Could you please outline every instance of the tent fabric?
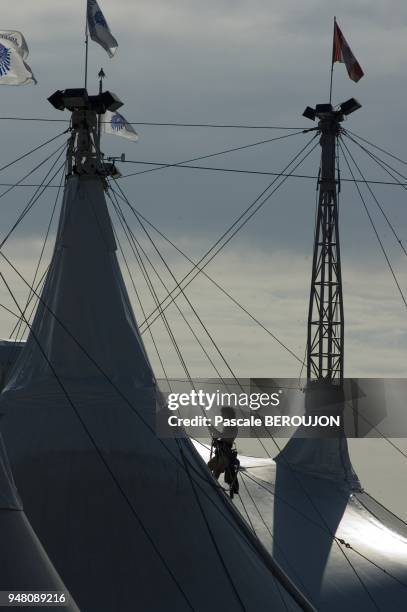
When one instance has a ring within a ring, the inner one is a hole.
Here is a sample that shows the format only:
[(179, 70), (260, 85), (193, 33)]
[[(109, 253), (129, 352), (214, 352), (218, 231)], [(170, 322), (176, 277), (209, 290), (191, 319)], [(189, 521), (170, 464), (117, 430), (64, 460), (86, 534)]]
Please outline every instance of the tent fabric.
[(22, 505), (14, 481), (9, 462), (1, 435), (0, 436), (0, 510), (22, 510)]
[[(55, 569), (33, 530), (23, 510), (22, 504), (16, 489), (3, 441), (0, 434), (0, 587), (0, 591), (63, 591), (69, 597), (68, 602), (64, 609), (68, 612), (79, 612), (74, 600), (70, 598), (69, 593)], [(60, 610), (60, 607), (48, 606), (36, 606), (37, 610)]]
[[(53, 373), (43, 355), (42, 350), (60, 376), (78, 379), (97, 377), (101, 374), (84, 352), (95, 358), (104, 372), (117, 382), (129, 379), (136, 385), (153, 384), (153, 374), (141, 339), (119, 267), (115, 251), (116, 245), (104, 197), (103, 186), (101, 180), (85, 176), (73, 176), (67, 181), (55, 249), (38, 308), (33, 323), (33, 331), (7, 383), (6, 389), (15, 389), (53, 378)], [(58, 319), (70, 332), (70, 336), (59, 323)], [(73, 338), (79, 340), (79, 347)]]
[(353, 490), (361, 490), (361, 484), (353, 468), (350, 459), (346, 437), (337, 437), (322, 439), (296, 437), (294, 434), (280, 454), (276, 457), (276, 461), (283, 467), (288, 464), (291, 468), (303, 474), (331, 480), (340, 484), (346, 484)]
[[(5, 414), (2, 425), (16, 482), (29, 519), (79, 606), (87, 612), (130, 612), (135, 609), (152, 612), (226, 610), (247, 612), (312, 609), (256, 538), (220, 488), (187, 438), (160, 440), (155, 433), (157, 388), (128, 298), (115, 253), (115, 245), (100, 178), (94, 177), (68, 177), (56, 247), (41, 299), (58, 315), (58, 323), (43, 304), (38, 307), (31, 333), (1, 397), (0, 408)], [(72, 340), (70, 333), (78, 340), (89, 356)], [(57, 379), (46, 360), (52, 363)]]
[[(342, 612), (346, 610), (357, 610), (361, 612), (370, 612), (378, 609), (402, 612), (405, 608), (407, 588), (407, 525), (365, 492), (352, 492), (348, 484), (337, 480), (308, 474), (268, 460), (269, 464), (247, 467), (241, 472), (244, 485), (240, 487), (240, 496), (234, 498), (235, 506), (244, 513), (242, 502), (248, 512), (258, 536), (264, 545), (320, 612)], [(241, 463), (248, 465), (253, 459), (240, 456)], [(334, 536), (352, 547), (338, 546)], [(198, 447), (200, 454), (205, 454), (206, 450)]]
[[(23, 511), (7, 510), (0, 510), (0, 537), (1, 541), (0, 554), (0, 590), (22, 592), (22, 591), (47, 593), (52, 592), (63, 592), (67, 598), (66, 604), (62, 609), (68, 612), (80, 612), (74, 600), (58, 574), (33, 530)], [(37, 604), (35, 610), (57, 612), (61, 610), (61, 606), (41, 606)], [(4, 607), (5, 611), (16, 608)]]
[(24, 342), (17, 342), (10, 340), (6, 340), (0, 339), (0, 391), (4, 387), (6, 380), (7, 376), (21, 351), (22, 347), (24, 346)]

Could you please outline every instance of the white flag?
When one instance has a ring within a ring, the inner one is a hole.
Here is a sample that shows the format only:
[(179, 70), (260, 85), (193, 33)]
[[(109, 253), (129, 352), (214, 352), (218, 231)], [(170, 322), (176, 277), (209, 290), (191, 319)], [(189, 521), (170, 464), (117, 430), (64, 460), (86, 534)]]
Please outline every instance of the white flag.
[(28, 55), (28, 47), (23, 35), (19, 31), (4, 30), (0, 30), (0, 84), (11, 85), (22, 85), (36, 82), (35, 78), (30, 67), (24, 61)]
[(122, 115), (116, 112), (107, 111), (101, 118), (102, 126), (102, 131), (107, 134), (113, 134), (118, 135), (133, 141), (137, 141), (139, 137), (137, 133), (132, 126), (126, 120)]
[(87, 20), (89, 32), (91, 39), (101, 45), (107, 52), (110, 58), (114, 55), (118, 47), (118, 43), (112, 34), (101, 10), (96, 0), (87, 0)]

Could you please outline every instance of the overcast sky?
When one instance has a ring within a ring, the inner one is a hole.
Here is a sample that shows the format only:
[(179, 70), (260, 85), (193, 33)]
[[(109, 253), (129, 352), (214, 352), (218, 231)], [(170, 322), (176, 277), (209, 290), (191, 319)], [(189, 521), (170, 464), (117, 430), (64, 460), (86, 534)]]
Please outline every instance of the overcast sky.
[[(308, 128), (313, 124), (300, 116), (306, 106), (327, 102), (334, 13), (366, 76), (356, 85), (348, 79), (344, 65), (336, 65), (334, 73), (334, 102), (356, 96), (364, 106), (344, 126), (403, 158), (407, 158), (405, 141), (407, 5), (400, 1), (381, 2), (370, 0), (335, 1), (253, 0), (187, 0), (100, 0), (101, 7), (120, 48), (112, 61), (101, 48), (89, 42), (89, 89), (97, 90), (97, 73), (102, 65), (107, 75), (105, 85), (124, 100), (123, 113), (129, 121), (267, 125)], [(315, 180), (291, 178), (208, 267), (208, 272), (249, 309), (265, 325), (300, 356), (304, 351), (315, 201)], [(353, 184), (342, 183), (340, 211), (346, 320), (346, 374), (350, 376), (405, 376), (407, 342), (405, 309)], [(127, 179), (120, 183), (133, 203), (190, 256), (198, 258), (271, 181), (273, 177), (183, 169), (166, 169)], [(22, 0), (9, 4), (2, 15), (2, 28), (22, 30), (30, 48), (29, 62), (38, 80), (38, 86), (1, 87), (1, 116), (67, 118), (45, 101), (54, 90), (82, 86), (83, 78), (85, 1)], [(300, 365), (204, 279), (190, 286), (190, 295), (237, 374), (248, 376), (297, 376)], [(282, 131), (153, 127), (139, 125), (140, 141), (136, 144), (114, 137), (105, 137), (102, 147), (106, 154), (118, 155), (124, 151), (128, 160), (174, 162), (286, 134)], [(279, 172), (311, 137), (302, 133), (283, 140), (203, 161), (201, 165)], [(31, 277), (56, 191), (41, 200), (10, 240), (8, 252), (27, 276)], [(1, 165), (64, 129), (64, 123), (2, 122)], [(406, 192), (395, 186), (376, 186), (374, 191), (403, 241), (407, 236)], [(407, 292), (406, 260), (371, 198), (366, 198), (403, 291)], [(194, 376), (213, 374), (196, 343), (172, 310), (170, 318)], [(21, 188), (0, 199), (2, 236), (6, 233), (32, 192)], [(4, 183), (18, 179), (57, 147), (58, 143), (2, 173)], [(349, 144), (367, 179), (392, 180), (360, 150)], [(163, 329), (157, 323), (155, 333), (173, 375), (181, 372)], [(160, 240), (158, 244), (179, 279), (190, 267)], [(319, 160), (318, 147), (297, 172), (316, 176)], [(0, 335), (8, 337), (13, 319), (0, 312)], [(131, 265), (148, 309), (151, 303), (133, 260)], [(375, 151), (402, 174), (407, 168)], [(123, 175), (146, 167), (122, 164)], [(46, 165), (29, 179), (36, 182), (44, 177)], [(15, 281), (16, 293), (23, 300), (24, 289)], [(1, 302), (12, 305), (5, 292), (0, 289)], [(156, 360), (146, 333), (145, 340), (155, 366)], [(350, 175), (342, 159), (342, 179)], [(135, 303), (138, 320), (143, 319)]]

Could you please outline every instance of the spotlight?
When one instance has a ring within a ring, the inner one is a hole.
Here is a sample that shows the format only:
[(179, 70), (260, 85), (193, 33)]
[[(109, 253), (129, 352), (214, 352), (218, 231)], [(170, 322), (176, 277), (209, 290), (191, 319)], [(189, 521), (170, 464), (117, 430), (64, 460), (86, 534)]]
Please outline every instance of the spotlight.
[(87, 90), (83, 88), (78, 89), (67, 89), (63, 91), (58, 90), (47, 99), (53, 106), (59, 110), (63, 110), (67, 109), (72, 111), (78, 109), (85, 109), (88, 105), (88, 97)]
[(119, 109), (123, 104), (119, 98), (114, 93), (107, 91), (106, 91), (99, 95), (99, 98), (100, 96), (102, 102), (105, 107), (105, 110), (109, 110), (113, 112)]
[(315, 115), (318, 117), (331, 113), (333, 109), (331, 104), (317, 104), (315, 108)]
[(308, 106), (307, 106), (303, 113), (303, 116), (309, 119), (314, 121), (316, 116), (315, 110), (312, 108)]
[(362, 107), (362, 106), (355, 98), (352, 98), (341, 104), (340, 105), (341, 112), (345, 115), (348, 115), (354, 112)]
[(48, 100), (51, 104), (55, 108), (62, 111), (65, 110), (65, 106), (63, 100), (63, 96), (62, 91), (58, 90), (48, 98)]

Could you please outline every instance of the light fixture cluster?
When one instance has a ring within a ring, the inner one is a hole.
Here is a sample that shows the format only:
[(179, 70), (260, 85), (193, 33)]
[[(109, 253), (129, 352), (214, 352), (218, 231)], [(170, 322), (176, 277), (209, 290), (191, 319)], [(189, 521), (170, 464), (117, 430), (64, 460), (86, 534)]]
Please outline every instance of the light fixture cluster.
[(343, 116), (347, 116), (363, 106), (354, 98), (350, 98), (350, 99), (340, 104), (339, 105), (337, 110), (334, 110), (332, 104), (319, 104), (315, 106), (315, 109), (307, 106), (303, 113), (303, 116), (311, 120), (315, 121), (316, 117), (320, 119), (334, 113), (340, 121)]
[(113, 112), (119, 109), (123, 104), (117, 96), (113, 92), (106, 91), (97, 95), (89, 95), (85, 88), (58, 90), (47, 99), (54, 108), (62, 111), (66, 109), (70, 111), (81, 110), (92, 110), (99, 114), (102, 114), (109, 110)]

